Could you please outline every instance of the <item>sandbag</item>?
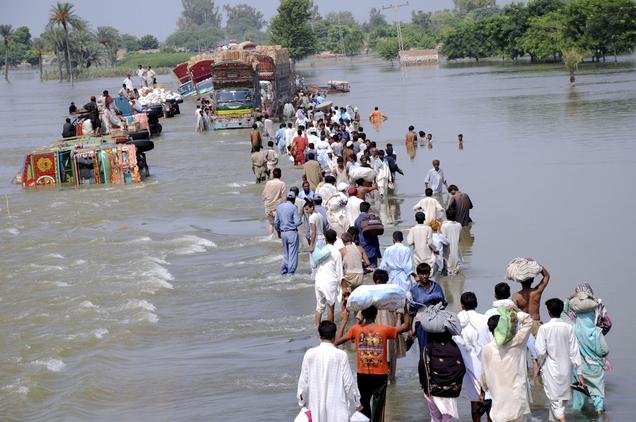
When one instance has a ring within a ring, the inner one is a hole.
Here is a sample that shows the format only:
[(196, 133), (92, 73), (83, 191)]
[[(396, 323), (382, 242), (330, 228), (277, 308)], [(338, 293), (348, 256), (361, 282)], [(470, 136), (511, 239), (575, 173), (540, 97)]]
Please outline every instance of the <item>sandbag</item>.
[(357, 167), (349, 170), (349, 174), (350, 180), (356, 181), (357, 180), (362, 179), (368, 182), (373, 182), (376, 177), (376, 172), (372, 168), (366, 167)]
[(361, 230), (363, 235), (368, 236), (379, 236), (384, 234), (384, 227), (382, 222), (380, 218), (373, 214), (367, 214), (366, 218), (362, 219), (360, 223)]
[(569, 306), (570, 310), (576, 313), (582, 313), (591, 312), (595, 311), (598, 306), (598, 302), (595, 298), (584, 292), (578, 292), (577, 295), (569, 300)]
[(435, 305), (421, 307), (415, 317), (413, 322), (419, 322), (424, 330), (429, 333), (443, 333), (447, 331), (452, 335), (461, 335), (461, 324), (456, 314), (445, 309), (443, 303), (441, 302)]
[(498, 307), (498, 311), (500, 318), (498, 324), (494, 331), (494, 337), (496, 345), (499, 347), (508, 343), (514, 338), (517, 330), (517, 323), (516, 312), (506, 307)]
[(299, 413), (294, 420), (294, 422), (312, 422), (311, 411), (303, 406)]
[(519, 282), (534, 278), (535, 277), (542, 272), (543, 268), (534, 260), (518, 257), (511, 260), (507, 267), (506, 274), (507, 279)]
[(351, 294), (347, 302), (347, 309), (354, 312), (358, 312), (373, 306), (379, 309), (393, 311), (404, 308), (405, 302), (405, 292), (400, 286), (391, 284), (380, 284), (376, 285), (362, 285), (355, 289)]

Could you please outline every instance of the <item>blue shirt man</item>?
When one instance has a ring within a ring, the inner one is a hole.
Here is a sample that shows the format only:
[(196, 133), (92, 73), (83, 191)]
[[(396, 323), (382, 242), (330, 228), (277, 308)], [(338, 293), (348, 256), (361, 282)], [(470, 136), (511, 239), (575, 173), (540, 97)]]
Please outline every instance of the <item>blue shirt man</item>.
[(281, 239), (283, 248), (283, 261), (281, 267), (281, 275), (295, 273), (297, 267), (300, 243), (298, 233), (298, 228), (302, 223), (301, 217), (295, 204), (296, 194), (290, 191), (287, 195), (287, 200), (276, 207), (274, 226), (279, 238)]
[(381, 254), (378, 236), (366, 235), (366, 237), (362, 231), (362, 221), (369, 218), (368, 212), (370, 208), (370, 204), (367, 202), (362, 202), (360, 205), (360, 214), (355, 221), (354, 225), (358, 233), (358, 237), (360, 245), (365, 251), (370, 261), (370, 268), (377, 268), (378, 260), (381, 256)]
[(411, 278), (413, 267), (413, 252), (410, 248), (402, 244), (403, 240), (403, 234), (400, 230), (393, 233), (393, 245), (385, 249), (383, 258), (379, 268), (388, 272), (389, 276), (389, 284), (394, 284), (402, 287), (407, 293), (412, 286)]
[(279, 129), (275, 132), (276, 145), (278, 148), (279, 154), (284, 155), (282, 154), (286, 154), (286, 143), (285, 138), (286, 128), (284, 124), (281, 124)]
[[(410, 289), (409, 308), (409, 314), (411, 318), (415, 317), (419, 309), (425, 306), (435, 305), (441, 301), (445, 307), (447, 303), (444, 292), (441, 286), (433, 280), (429, 279), (431, 268), (427, 263), (421, 263), (417, 266), (415, 278), (417, 283)], [(418, 321), (415, 325), (415, 332), (421, 352), (427, 344), (426, 333), (422, 328)]]

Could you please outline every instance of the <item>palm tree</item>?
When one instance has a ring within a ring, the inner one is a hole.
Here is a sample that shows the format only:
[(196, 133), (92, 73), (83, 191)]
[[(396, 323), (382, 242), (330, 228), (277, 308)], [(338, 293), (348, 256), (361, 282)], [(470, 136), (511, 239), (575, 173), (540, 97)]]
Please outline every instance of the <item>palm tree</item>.
[(8, 80), (9, 58), (9, 39), (13, 32), (11, 25), (0, 25), (0, 36), (4, 39), (5, 55), (4, 65), (5, 67), (5, 80), (9, 81)]
[(64, 74), (62, 64), (64, 52), (65, 40), (64, 33), (62, 29), (49, 23), (46, 27), (45, 31), (42, 36), (50, 46), (54, 53), (57, 59), (58, 68), (59, 76), (59, 80), (61, 83), (64, 79)]
[(71, 84), (73, 83), (73, 76), (71, 68), (71, 63), (69, 39), (69, 27), (76, 27), (81, 24), (80, 20), (73, 10), (74, 6), (70, 3), (62, 3), (58, 2), (55, 6), (52, 7), (49, 22), (53, 24), (62, 26), (65, 38), (65, 59), (67, 78), (70, 78)]
[(35, 54), (38, 58), (38, 62), (39, 70), (40, 80), (42, 80), (43, 72), (42, 56), (43, 56), (45, 49), (45, 43), (41, 38), (37, 38), (33, 40), (33, 45), (32, 49)]
[(570, 82), (575, 84), (575, 73), (578, 69), (578, 65), (583, 59), (587, 54), (587, 53), (575, 47), (570, 47), (572, 48), (565, 49), (561, 51), (565, 67), (569, 71), (570, 77)]
[(115, 28), (108, 26), (103, 27), (98, 27), (95, 34), (97, 42), (103, 46), (107, 53), (108, 58), (110, 62), (111, 66), (114, 66), (116, 61), (116, 55), (119, 42), (120, 38), (119, 33)]

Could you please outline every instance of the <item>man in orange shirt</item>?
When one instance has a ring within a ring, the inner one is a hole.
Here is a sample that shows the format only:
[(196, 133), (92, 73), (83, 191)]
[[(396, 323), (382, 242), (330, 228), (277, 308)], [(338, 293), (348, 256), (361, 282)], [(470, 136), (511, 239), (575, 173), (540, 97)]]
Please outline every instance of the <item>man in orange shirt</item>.
[(384, 418), (384, 407), (386, 396), (386, 390), (388, 382), (387, 341), (396, 339), (398, 334), (408, 331), (410, 327), (410, 317), (406, 313), (404, 322), (394, 327), (376, 324), (375, 321), (378, 310), (374, 305), (362, 311), (363, 322), (351, 327), (345, 335), (344, 333), (349, 317), (349, 312), (345, 309), (342, 314), (343, 321), (339, 328), (335, 344), (339, 345), (351, 341), (355, 341), (357, 350), (357, 382), (361, 397), (360, 402), (363, 408), (362, 413), (369, 418), (371, 422), (381, 422)]
[(380, 123), (385, 120), (387, 120), (387, 116), (386, 116), (380, 111), (378, 106), (374, 106), (374, 111), (370, 114), (369, 118), (372, 123), (376, 124)]

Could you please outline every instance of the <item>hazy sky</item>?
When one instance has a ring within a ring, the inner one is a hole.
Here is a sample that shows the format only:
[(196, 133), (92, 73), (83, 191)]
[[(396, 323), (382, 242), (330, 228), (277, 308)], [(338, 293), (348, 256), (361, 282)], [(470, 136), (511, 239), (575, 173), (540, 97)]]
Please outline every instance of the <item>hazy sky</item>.
[[(76, 6), (76, 13), (89, 21), (92, 27), (111, 25), (123, 32), (139, 36), (150, 33), (156, 36), (162, 41), (176, 29), (176, 20), (182, 9), (180, 0), (136, 0), (70, 0)], [(10, 24), (14, 26), (28, 26), (34, 36), (40, 35), (47, 22), (50, 9), (55, 0), (0, 0), (0, 24)], [(342, 0), (313, 0), (323, 15), (330, 11), (349, 10), (360, 20), (366, 20), (372, 7), (379, 7), (390, 4), (403, 4), (405, 0), (351, 0), (343, 2)], [(453, 7), (453, 0), (408, 0), (409, 6), (400, 9), (400, 19), (405, 20), (409, 19), (412, 10), (424, 10), (428, 11)], [(268, 19), (275, 15), (279, 0), (215, 0), (216, 5), (246, 3), (258, 8)], [(386, 15), (389, 21), (394, 21), (395, 15), (394, 11), (387, 10)], [(498, 0), (499, 4), (509, 2), (504, 0)]]

